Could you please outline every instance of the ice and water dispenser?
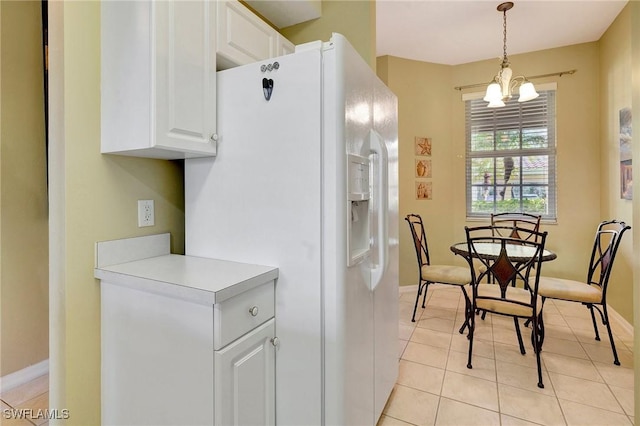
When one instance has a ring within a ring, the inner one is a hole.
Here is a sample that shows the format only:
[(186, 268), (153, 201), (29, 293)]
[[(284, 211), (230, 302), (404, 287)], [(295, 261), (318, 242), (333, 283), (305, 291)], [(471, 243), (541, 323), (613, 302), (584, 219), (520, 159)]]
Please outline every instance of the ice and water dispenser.
[(370, 248), (369, 206), (371, 194), (370, 193), (370, 163), (369, 158), (351, 154), (348, 154), (348, 179), (347, 188), (350, 213), (350, 217), (347, 222), (348, 244), (347, 251), (348, 257), (347, 262), (347, 266), (353, 266), (368, 255)]

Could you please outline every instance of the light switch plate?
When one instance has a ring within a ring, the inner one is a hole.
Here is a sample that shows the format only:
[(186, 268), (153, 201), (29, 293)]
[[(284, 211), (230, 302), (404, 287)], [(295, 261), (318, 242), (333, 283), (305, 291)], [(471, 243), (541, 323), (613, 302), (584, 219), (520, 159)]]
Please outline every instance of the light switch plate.
[(154, 204), (154, 200), (138, 200), (138, 227), (143, 227), (154, 226), (155, 224)]

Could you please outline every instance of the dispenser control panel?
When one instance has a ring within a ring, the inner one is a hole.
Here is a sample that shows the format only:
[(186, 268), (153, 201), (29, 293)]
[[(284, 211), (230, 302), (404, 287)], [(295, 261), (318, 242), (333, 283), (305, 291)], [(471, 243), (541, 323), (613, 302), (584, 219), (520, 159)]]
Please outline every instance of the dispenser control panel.
[(348, 154), (347, 187), (349, 211), (347, 213), (349, 218), (347, 222), (347, 252), (348, 256), (347, 261), (347, 266), (353, 266), (361, 262), (368, 256), (370, 249), (370, 228), (369, 224), (371, 191), (370, 186), (370, 162), (369, 158), (352, 154)]
[(370, 197), (369, 172), (370, 165), (368, 158), (350, 154), (348, 156), (348, 199), (351, 201), (359, 201), (368, 200)]

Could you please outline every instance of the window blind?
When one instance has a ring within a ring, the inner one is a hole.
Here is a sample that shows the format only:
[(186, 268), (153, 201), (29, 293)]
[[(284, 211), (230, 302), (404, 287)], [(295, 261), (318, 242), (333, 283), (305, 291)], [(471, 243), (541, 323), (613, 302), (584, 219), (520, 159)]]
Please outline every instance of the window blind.
[(555, 90), (539, 91), (540, 96), (533, 100), (521, 103), (515, 97), (506, 102), (506, 106), (501, 108), (488, 108), (486, 102), (481, 99), (466, 100), (466, 169), (467, 215), (471, 217), (484, 217), (494, 212), (519, 211), (542, 215), (546, 219), (556, 220), (556, 183)]

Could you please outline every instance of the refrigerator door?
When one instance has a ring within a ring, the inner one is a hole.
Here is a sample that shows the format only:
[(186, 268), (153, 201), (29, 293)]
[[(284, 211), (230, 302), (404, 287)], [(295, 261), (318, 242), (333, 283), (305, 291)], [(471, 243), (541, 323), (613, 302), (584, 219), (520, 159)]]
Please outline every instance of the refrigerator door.
[[(280, 272), (276, 287), (276, 333), (280, 342), (276, 355), (276, 423), (282, 425), (320, 424), (322, 420), (322, 277), (322, 218), (321, 143), (321, 51), (316, 49), (223, 71), (218, 73), (218, 130), (220, 135), (217, 157), (185, 161), (186, 237), (186, 253), (190, 255), (277, 266)], [(261, 66), (270, 64), (271, 71), (262, 71)]]
[[(387, 383), (397, 377), (397, 278), (393, 279), (392, 273), (397, 273), (397, 266), (390, 268), (389, 264), (397, 261), (397, 254), (387, 246), (390, 236), (397, 235), (397, 225), (391, 223), (394, 217), (388, 214), (390, 182), (394, 185), (397, 196), (397, 179), (389, 178), (388, 160), (389, 150), (397, 162), (397, 145), (387, 146), (388, 139), (397, 144), (397, 137), (390, 134), (393, 129), (383, 128), (376, 132), (376, 93), (381, 83), (370, 68), (341, 35), (334, 34), (331, 41), (332, 50), (326, 50), (324, 57), (324, 94), (325, 134), (324, 189), (335, 188), (337, 200), (325, 199), (325, 273), (335, 270), (335, 276), (326, 275), (325, 281), (325, 424), (374, 425), (378, 417), (376, 399), (387, 401), (391, 390)], [(368, 158), (370, 194), (358, 198), (353, 190), (346, 193), (354, 176), (348, 163)], [(353, 232), (361, 232), (363, 221), (366, 225), (367, 254), (358, 262), (345, 246), (351, 251), (363, 235), (354, 238)], [(387, 102), (394, 97), (389, 91), (381, 101)], [(394, 108), (396, 104), (380, 106), (385, 111)], [(390, 204), (397, 208), (397, 199)], [(392, 347), (394, 360), (389, 356)], [(359, 204), (354, 209), (353, 200)], [(395, 290), (395, 297), (389, 296)]]
[[(330, 42), (326, 44), (323, 59), (323, 95), (324, 133), (323, 156), (323, 187), (325, 194), (323, 206), (324, 322), (325, 343), (324, 380), (324, 425), (373, 425), (373, 300), (370, 288), (370, 273), (366, 259), (357, 260), (348, 253), (350, 221), (353, 219), (348, 191), (348, 167), (349, 155), (368, 159), (369, 149), (367, 137), (371, 127), (371, 117), (369, 111), (372, 100), (368, 77), (371, 72), (343, 37), (334, 34)], [(347, 267), (350, 258), (354, 261), (353, 266)], [(368, 209), (363, 214), (368, 217)]]
[[(281, 342), (276, 352), (276, 423), (282, 425), (374, 425), (397, 377), (397, 129), (395, 96), (388, 91), (344, 37), (334, 34), (329, 44), (313, 43), (295, 54), (240, 67), (218, 73), (218, 157), (185, 161), (186, 251), (190, 255), (277, 266), (281, 272), (276, 286), (276, 332)], [(372, 190), (369, 196), (363, 183), (356, 216), (347, 190), (349, 158), (361, 162), (363, 175), (368, 166)], [(355, 226), (359, 235), (350, 242), (373, 242), (355, 255), (348, 254), (348, 235)]]
[[(374, 185), (382, 186), (378, 192), (382, 199), (378, 198), (382, 204), (376, 211), (382, 212), (382, 216), (372, 218), (374, 229), (372, 252), (378, 255), (373, 268), (374, 308), (374, 348), (375, 403), (376, 423), (379, 418), (398, 377), (399, 359), (397, 346), (399, 321), (398, 317), (399, 277), (398, 192), (398, 141), (397, 98), (380, 80), (376, 79), (374, 89), (372, 150), (386, 156), (386, 173), (379, 174), (380, 180), (374, 180)], [(374, 186), (374, 201), (376, 198), (376, 187)]]

